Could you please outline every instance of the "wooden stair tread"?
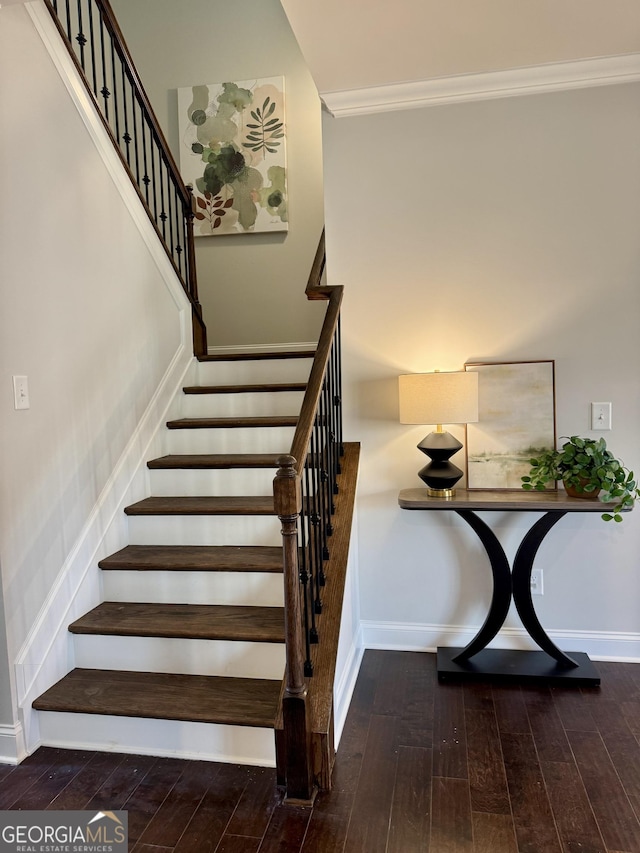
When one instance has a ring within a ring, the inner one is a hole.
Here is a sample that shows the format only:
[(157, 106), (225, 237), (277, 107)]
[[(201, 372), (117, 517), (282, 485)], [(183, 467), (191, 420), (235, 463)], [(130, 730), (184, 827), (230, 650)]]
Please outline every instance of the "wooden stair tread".
[(220, 354), (220, 353), (203, 355), (197, 357), (198, 361), (205, 362), (246, 361), (251, 360), (255, 361), (264, 360), (291, 359), (304, 359), (313, 358), (316, 353), (316, 349), (310, 350), (262, 352), (263, 353), (250, 352), (245, 352)]
[(273, 728), (278, 705), (281, 682), (274, 680), (89, 669), (74, 669), (32, 703), (36, 710), (165, 719)]
[(99, 567), (104, 570), (175, 571), (225, 571), (272, 572), (279, 573), (283, 572), (282, 559), (282, 548), (275, 546), (179, 546), (130, 545), (99, 561)]
[(283, 450), (283, 454), (182, 454), (166, 455), (149, 461), (146, 466), (151, 469), (218, 469), (247, 468), (278, 468), (277, 459), (287, 452)]
[(136, 637), (154, 637), (211, 640), (228, 640), (252, 642), (284, 643), (284, 608), (278, 607), (241, 606), (222, 605), (104, 602), (69, 626), (69, 632), (76, 634), (109, 635)]
[(283, 416), (242, 417), (226, 418), (184, 418), (168, 421), (166, 425), (170, 429), (186, 429), (245, 428), (286, 427), (295, 427), (299, 419), (298, 415)]
[(273, 496), (157, 496), (144, 499), (126, 507), (124, 511), (128, 515), (275, 515)]
[(293, 382), (289, 383), (254, 384), (234, 385), (217, 385), (187, 386), (183, 388), (183, 393), (188, 394), (221, 394), (240, 393), (285, 392), (292, 391), (297, 392), (306, 390), (307, 383), (303, 382)]

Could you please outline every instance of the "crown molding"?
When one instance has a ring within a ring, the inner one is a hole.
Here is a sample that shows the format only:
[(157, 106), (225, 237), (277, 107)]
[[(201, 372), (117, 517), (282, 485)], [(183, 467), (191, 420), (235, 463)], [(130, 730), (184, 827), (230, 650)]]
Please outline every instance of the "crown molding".
[(322, 102), (333, 117), (345, 117), (450, 104), (561, 91), (640, 81), (640, 53), (557, 63), (501, 71), (459, 75), (397, 84), (321, 93)]

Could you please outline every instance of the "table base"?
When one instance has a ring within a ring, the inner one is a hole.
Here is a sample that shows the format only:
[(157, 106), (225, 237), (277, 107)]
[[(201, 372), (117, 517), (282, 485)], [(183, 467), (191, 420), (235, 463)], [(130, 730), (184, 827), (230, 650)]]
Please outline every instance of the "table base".
[(521, 683), (542, 683), (547, 685), (579, 687), (596, 687), (600, 685), (600, 676), (587, 654), (580, 652), (569, 653), (579, 666), (569, 668), (562, 666), (544, 651), (531, 651), (485, 648), (466, 661), (456, 662), (452, 659), (463, 651), (463, 647), (437, 647), (437, 671), (439, 681), (459, 680), (476, 681), (492, 680), (505, 682), (514, 681)]

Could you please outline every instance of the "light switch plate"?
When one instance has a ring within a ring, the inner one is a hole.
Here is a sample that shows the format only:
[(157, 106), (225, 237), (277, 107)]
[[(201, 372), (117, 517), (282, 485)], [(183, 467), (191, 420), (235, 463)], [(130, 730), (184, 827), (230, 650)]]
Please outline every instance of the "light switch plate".
[(14, 375), (12, 378), (13, 382), (14, 400), (14, 406), (16, 410), (30, 409), (28, 386), (28, 376), (18, 376)]
[(611, 430), (612, 410), (611, 402), (591, 402), (591, 430)]

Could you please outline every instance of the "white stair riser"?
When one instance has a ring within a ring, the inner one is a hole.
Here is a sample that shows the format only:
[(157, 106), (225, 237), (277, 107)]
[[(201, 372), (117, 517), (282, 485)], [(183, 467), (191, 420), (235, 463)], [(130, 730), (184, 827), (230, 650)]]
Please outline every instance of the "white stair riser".
[(150, 494), (156, 496), (268, 496), (273, 494), (273, 481), (277, 468), (200, 469), (149, 469)]
[(102, 571), (103, 600), (121, 602), (243, 605), (261, 606), (284, 606), (283, 575), (279, 573), (246, 572), (163, 572)]
[(49, 746), (88, 749), (163, 756), (176, 756), (188, 759), (219, 761), (271, 767), (275, 766), (275, 742), (273, 729), (166, 720), (52, 712), (39, 712), (41, 744)]
[(184, 394), (182, 402), (182, 417), (250, 417), (284, 415), (297, 415), (300, 411), (303, 398), (303, 392), (260, 392), (256, 393), (196, 394)]
[(284, 675), (285, 661), (285, 644), (160, 638), (84, 635), (73, 635), (76, 667), (87, 668), (234, 677), (282, 679)]
[(290, 450), (295, 429), (291, 427), (241, 428), (189, 429), (167, 429), (164, 438), (165, 454), (215, 454), (238, 453), (269, 453), (286, 454)]
[(197, 516), (129, 516), (129, 543), (136, 545), (251, 545), (282, 546), (280, 519), (274, 516)]
[(238, 361), (204, 362), (198, 364), (198, 385), (208, 385), (266, 384), (276, 382), (282, 383), (291, 382), (307, 382), (312, 364), (312, 359), (302, 358), (276, 359)]

